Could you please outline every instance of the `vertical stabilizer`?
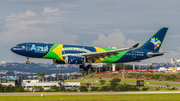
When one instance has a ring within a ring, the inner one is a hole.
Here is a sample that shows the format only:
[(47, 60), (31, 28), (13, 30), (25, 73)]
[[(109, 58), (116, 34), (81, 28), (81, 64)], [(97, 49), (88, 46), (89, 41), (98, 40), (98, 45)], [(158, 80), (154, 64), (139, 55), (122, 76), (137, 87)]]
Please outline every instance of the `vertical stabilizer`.
[(163, 27), (161, 28), (149, 39), (139, 48), (137, 49), (147, 49), (152, 51), (159, 52), (160, 49), (164, 39), (168, 30), (168, 27)]

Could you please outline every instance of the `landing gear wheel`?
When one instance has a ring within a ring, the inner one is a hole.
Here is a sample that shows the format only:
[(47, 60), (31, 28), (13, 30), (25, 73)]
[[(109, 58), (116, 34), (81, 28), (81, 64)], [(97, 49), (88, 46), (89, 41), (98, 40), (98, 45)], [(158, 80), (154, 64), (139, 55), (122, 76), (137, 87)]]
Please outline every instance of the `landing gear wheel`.
[(91, 69), (94, 73), (96, 70), (96, 68), (91, 68)]
[(88, 70), (93, 67), (90, 65), (88, 65), (87, 68)]
[(79, 68), (84, 68), (84, 65), (80, 65)]
[(84, 71), (87, 71), (89, 69), (85, 68), (84, 67)]
[(26, 64), (29, 64), (30, 63), (29, 58), (28, 56), (27, 59)]
[(30, 62), (31, 61), (26, 61), (26, 64), (29, 64)]

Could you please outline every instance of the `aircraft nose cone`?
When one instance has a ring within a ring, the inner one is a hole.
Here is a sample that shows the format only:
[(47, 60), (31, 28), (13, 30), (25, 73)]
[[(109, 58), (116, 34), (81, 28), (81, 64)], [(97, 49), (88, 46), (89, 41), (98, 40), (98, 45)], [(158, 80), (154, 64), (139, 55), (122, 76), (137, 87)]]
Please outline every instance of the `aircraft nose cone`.
[(14, 52), (14, 48), (13, 46), (10, 50), (13, 52)]
[(12, 47), (10, 50), (15, 53), (18, 53), (18, 51), (14, 49), (16, 48)]

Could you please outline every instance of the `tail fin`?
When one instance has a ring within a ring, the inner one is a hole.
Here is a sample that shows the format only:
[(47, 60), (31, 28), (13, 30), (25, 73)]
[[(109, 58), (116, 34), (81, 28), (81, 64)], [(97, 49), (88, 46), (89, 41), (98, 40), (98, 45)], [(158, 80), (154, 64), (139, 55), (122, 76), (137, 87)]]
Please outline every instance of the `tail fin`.
[(168, 30), (168, 27), (163, 27), (159, 29), (160, 30), (156, 32), (151, 38), (146, 41), (148, 42), (146, 42), (139, 48), (137, 49), (147, 49), (152, 51), (159, 52), (160, 49), (164, 39)]

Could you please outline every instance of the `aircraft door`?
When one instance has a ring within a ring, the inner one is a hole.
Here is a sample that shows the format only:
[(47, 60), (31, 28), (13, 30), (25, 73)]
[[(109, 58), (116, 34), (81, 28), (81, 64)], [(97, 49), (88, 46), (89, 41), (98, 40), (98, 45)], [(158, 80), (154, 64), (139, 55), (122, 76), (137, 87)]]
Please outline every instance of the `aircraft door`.
[(30, 51), (30, 44), (26, 44), (26, 51)]
[(136, 51), (132, 51), (132, 58), (136, 58)]

